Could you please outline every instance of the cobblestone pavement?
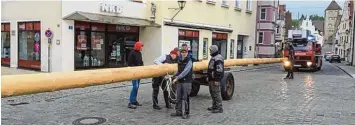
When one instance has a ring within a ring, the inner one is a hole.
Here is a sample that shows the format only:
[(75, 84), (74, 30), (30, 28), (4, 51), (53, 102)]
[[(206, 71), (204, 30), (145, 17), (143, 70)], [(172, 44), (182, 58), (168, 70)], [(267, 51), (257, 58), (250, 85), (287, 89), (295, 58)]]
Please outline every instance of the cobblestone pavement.
[[(272, 124), (276, 125), (287, 124), (333, 124), (344, 125), (355, 124), (355, 81), (335, 66), (326, 62), (323, 69), (318, 72), (308, 72), (304, 71), (296, 72), (294, 80), (283, 80), (286, 74), (280, 66), (275, 68), (267, 68), (234, 73), (236, 81), (235, 93), (233, 99), (229, 101), (223, 101), (224, 113), (220, 114), (211, 114), (205, 109), (211, 105), (211, 99), (206, 86), (202, 86), (198, 96), (191, 98), (191, 115), (190, 119), (173, 118), (169, 116), (174, 110), (164, 108), (159, 111), (152, 110), (151, 92), (152, 94), (151, 84), (145, 84), (141, 85), (138, 95), (138, 100), (144, 105), (134, 110), (126, 108), (129, 99), (127, 99), (131, 87), (126, 84), (116, 84), (97, 86), (47, 93), (6, 98), (2, 99), (2, 123), (8, 125), (56, 125), (60, 124), (67, 125), (71, 125), (74, 120), (84, 117), (101, 117), (107, 119), (102, 125), (135, 124), (147, 125), (168, 124), (185, 124), (189, 125), (202, 124), (247, 125)], [(163, 106), (162, 93), (160, 93), (160, 105)]]

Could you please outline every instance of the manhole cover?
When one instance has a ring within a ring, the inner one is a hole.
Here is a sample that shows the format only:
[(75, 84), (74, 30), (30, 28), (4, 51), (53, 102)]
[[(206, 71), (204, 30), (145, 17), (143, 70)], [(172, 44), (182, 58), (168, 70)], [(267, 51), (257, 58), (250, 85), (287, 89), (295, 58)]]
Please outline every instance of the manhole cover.
[(73, 125), (98, 125), (103, 123), (106, 122), (106, 119), (99, 117), (84, 117), (79, 119), (78, 119), (73, 122)]

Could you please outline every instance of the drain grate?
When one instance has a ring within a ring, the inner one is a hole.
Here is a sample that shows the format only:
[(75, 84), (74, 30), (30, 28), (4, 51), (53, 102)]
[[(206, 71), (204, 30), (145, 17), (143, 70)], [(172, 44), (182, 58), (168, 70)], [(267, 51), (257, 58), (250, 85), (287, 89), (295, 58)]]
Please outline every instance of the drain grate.
[(105, 118), (97, 117), (82, 117), (84, 118), (80, 118), (74, 121), (73, 120), (73, 125), (98, 125), (103, 123), (107, 121), (106, 120)]
[(16, 103), (10, 104), (8, 105), (15, 106), (21, 105), (30, 104), (28, 102), (22, 102), (20, 103)]

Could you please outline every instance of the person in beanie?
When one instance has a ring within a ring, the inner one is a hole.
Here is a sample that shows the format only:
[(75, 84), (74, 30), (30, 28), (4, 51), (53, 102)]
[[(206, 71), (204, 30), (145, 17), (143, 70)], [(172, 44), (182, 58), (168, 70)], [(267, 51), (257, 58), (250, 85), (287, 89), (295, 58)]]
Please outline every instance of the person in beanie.
[[(153, 108), (157, 110), (160, 110), (161, 108), (158, 104), (158, 98), (159, 90), (159, 86), (161, 86), (161, 88), (163, 91), (164, 99), (166, 106), (166, 108), (172, 108), (170, 103), (171, 101), (169, 97), (169, 93), (167, 89), (166, 91), (166, 81), (164, 81), (164, 77), (163, 76), (161, 77), (156, 77), (152, 79), (153, 83), (152, 85), (153, 91)], [(167, 63), (169, 64), (176, 63), (177, 61), (177, 54), (178, 52), (174, 50), (172, 50), (169, 55), (165, 55), (158, 57), (155, 61), (154, 59), (154, 64), (159, 65)], [(174, 97), (175, 95), (170, 92), (170, 94), (171, 98), (175, 99)]]
[(209, 62), (208, 67), (208, 81), (210, 92), (212, 99), (212, 107), (209, 107), (208, 110), (211, 111), (213, 112), (211, 113), (221, 113), (223, 112), (221, 95), (220, 92), (220, 83), (224, 75), (224, 58), (220, 55), (218, 51), (218, 47), (216, 45), (212, 45), (210, 48), (210, 52), (212, 57)]
[[(192, 59), (188, 57), (188, 50), (184, 48), (183, 47), (180, 51), (181, 53), (181, 57), (183, 57), (178, 60), (178, 70), (176, 74), (173, 76), (176, 76), (174, 80), (173, 81), (176, 85), (177, 100), (175, 110), (176, 108), (176, 112), (171, 114), (171, 116), (175, 117), (178, 116), (182, 116), (183, 119), (187, 119), (189, 117), (190, 111), (190, 102), (189, 98), (191, 90), (193, 78), (192, 79), (193, 69), (193, 64)], [(185, 111), (183, 114), (182, 109), (182, 105), (185, 104)]]
[[(141, 52), (143, 48), (143, 43), (139, 41), (137, 41), (134, 46), (133, 50), (129, 53), (128, 60), (127, 59), (128, 66), (134, 67), (137, 66), (142, 66), (144, 65), (142, 60), (142, 56)], [(132, 80), (132, 89), (130, 94), (128, 108), (135, 109), (138, 107), (136, 106), (141, 106), (141, 104), (136, 100), (138, 92), (140, 81), (140, 79), (136, 79), (138, 80)]]

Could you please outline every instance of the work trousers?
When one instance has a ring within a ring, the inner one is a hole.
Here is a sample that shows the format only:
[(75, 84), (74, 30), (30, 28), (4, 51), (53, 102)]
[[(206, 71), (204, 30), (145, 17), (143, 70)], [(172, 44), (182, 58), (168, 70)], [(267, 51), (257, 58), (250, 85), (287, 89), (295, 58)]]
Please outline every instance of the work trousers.
[[(152, 79), (153, 84), (152, 82), (153, 94), (152, 93), (153, 101), (153, 106), (157, 106), (158, 104), (158, 99), (159, 91), (160, 87), (159, 89), (160, 86), (163, 91), (164, 99), (164, 100), (167, 107), (169, 106), (170, 108), (170, 101), (171, 101), (169, 97), (169, 93), (167, 89), (167, 84), (165, 80), (164, 81), (164, 77), (156, 77)], [(171, 99), (175, 99), (175, 95), (172, 93), (175, 92), (173, 88), (172, 89), (171, 91), (170, 89), (170, 95)]]
[(212, 105), (213, 109), (222, 109), (222, 101), (220, 89), (220, 82), (213, 81), (209, 81), (209, 88), (210, 94), (212, 98)]
[(140, 79), (136, 80), (132, 80), (132, 87), (129, 100), (131, 104), (133, 104), (138, 101), (136, 99), (137, 97), (138, 92), (140, 81)]
[(192, 85), (192, 83), (176, 83), (177, 100), (176, 107), (175, 107), (177, 115), (178, 114), (182, 114), (183, 107), (182, 107), (184, 104), (185, 114), (189, 114), (190, 112), (190, 101), (189, 96), (191, 91)]

